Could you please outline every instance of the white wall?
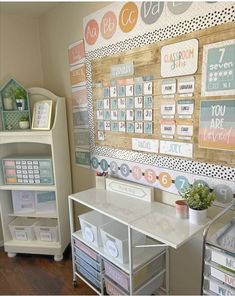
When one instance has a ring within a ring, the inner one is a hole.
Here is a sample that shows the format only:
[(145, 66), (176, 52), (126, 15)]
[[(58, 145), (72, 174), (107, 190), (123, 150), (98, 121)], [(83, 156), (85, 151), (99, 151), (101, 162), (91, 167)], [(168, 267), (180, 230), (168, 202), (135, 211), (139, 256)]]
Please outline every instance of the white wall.
[[(43, 86), (43, 79), (41, 58), (39, 34), (39, 30), (38, 19), (33, 17), (23, 15), (7, 14), (0, 9), (0, 87), (10, 78), (13, 77), (25, 86), (26, 88), (34, 86)], [(0, 221), (0, 246), (3, 239), (1, 223)]]

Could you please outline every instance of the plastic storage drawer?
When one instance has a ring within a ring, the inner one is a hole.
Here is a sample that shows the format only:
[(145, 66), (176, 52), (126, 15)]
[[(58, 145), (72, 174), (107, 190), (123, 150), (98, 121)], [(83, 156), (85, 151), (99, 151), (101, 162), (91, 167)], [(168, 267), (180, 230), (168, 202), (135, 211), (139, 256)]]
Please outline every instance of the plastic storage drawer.
[(204, 280), (204, 291), (210, 294), (212, 292), (218, 295), (235, 295), (235, 290), (226, 284), (223, 283), (217, 280), (213, 279), (212, 279), (209, 277), (205, 277)]
[(127, 295), (122, 289), (117, 286), (111, 281), (106, 277), (104, 277), (105, 285), (107, 294), (110, 295)]
[[(110, 223), (103, 226), (100, 230), (104, 249), (104, 252), (109, 255), (109, 256), (122, 263), (124, 263), (128, 262), (128, 230), (127, 226), (121, 223), (114, 221)], [(145, 235), (135, 231), (133, 231), (133, 244), (137, 243), (144, 244), (145, 242), (146, 237)]]
[[(153, 277), (159, 273), (164, 269), (165, 255), (165, 253), (151, 261), (143, 267), (136, 271), (133, 276), (133, 289), (135, 290), (140, 289), (141, 285), (142, 285), (148, 281)], [(129, 275), (124, 272), (110, 262), (106, 260), (104, 260), (105, 275), (124, 289), (129, 292)]]
[(87, 271), (81, 266), (77, 264), (75, 264), (76, 266), (76, 271), (82, 275), (84, 277), (97, 288), (100, 290), (101, 290), (101, 281), (98, 280), (94, 277)]
[(75, 262), (82, 267), (88, 271), (91, 275), (95, 277), (96, 279), (101, 280), (101, 272), (99, 272), (90, 265), (87, 263), (82, 259), (78, 256), (75, 256)]
[(217, 249), (213, 247), (210, 247), (206, 246), (206, 260), (208, 261), (215, 262), (215, 263), (225, 267), (235, 272), (235, 256), (234, 256), (230, 253), (221, 251), (220, 249)]
[(205, 270), (205, 277), (207, 274), (207, 276), (211, 275), (213, 277), (230, 286), (234, 288), (235, 288), (235, 274), (233, 274), (222, 267), (215, 267), (210, 264), (209, 265), (206, 261)]
[(78, 216), (80, 221), (83, 238), (88, 242), (93, 244), (97, 247), (102, 246), (102, 243), (100, 235), (100, 227), (101, 227), (112, 221), (108, 216), (103, 215), (96, 211), (91, 211), (89, 212)]
[(35, 223), (34, 228), (37, 240), (41, 241), (52, 242), (57, 242), (58, 240), (58, 223), (56, 219), (40, 219), (39, 221)]
[(101, 263), (98, 262), (94, 260), (79, 249), (78, 250), (75, 246), (74, 248), (74, 254), (79, 257), (95, 269), (100, 272), (101, 270)]
[(35, 238), (33, 226), (38, 220), (34, 218), (17, 217), (19, 218), (15, 218), (12, 222), (9, 223), (9, 227), (13, 240), (30, 241), (34, 240)]
[(98, 262), (100, 262), (101, 258), (101, 256), (90, 248), (77, 239), (75, 238), (73, 238), (73, 242), (74, 246), (80, 249), (81, 250), (87, 255), (93, 259)]

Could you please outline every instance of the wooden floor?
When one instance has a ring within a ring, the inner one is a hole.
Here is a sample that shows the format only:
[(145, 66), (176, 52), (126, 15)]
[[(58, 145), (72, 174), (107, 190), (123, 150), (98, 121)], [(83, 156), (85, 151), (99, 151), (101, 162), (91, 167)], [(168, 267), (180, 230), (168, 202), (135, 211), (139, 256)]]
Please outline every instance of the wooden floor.
[(0, 295), (74, 295), (91, 295), (95, 292), (79, 280), (77, 288), (73, 288), (72, 283), (72, 274), (71, 253), (69, 247), (64, 254), (64, 260), (60, 262), (55, 262), (52, 256), (20, 254), (13, 258), (9, 258), (1, 246), (0, 249)]

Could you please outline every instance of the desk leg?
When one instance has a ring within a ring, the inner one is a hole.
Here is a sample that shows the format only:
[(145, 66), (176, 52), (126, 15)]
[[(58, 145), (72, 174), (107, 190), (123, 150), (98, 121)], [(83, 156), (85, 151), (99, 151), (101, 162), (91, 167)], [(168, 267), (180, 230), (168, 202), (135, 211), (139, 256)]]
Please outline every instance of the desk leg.
[(128, 224), (128, 244), (129, 260), (129, 275), (130, 291), (129, 290), (131, 296), (132, 294), (133, 296), (133, 257), (132, 240), (132, 230), (130, 226)]
[(72, 235), (75, 231), (74, 222), (74, 215), (73, 200), (69, 198), (69, 209), (70, 225), (71, 239), (71, 243), (72, 259), (73, 276), (73, 283), (72, 283), (75, 288), (77, 285), (75, 271), (74, 254), (73, 242), (73, 238)]
[(165, 278), (166, 282), (166, 295), (170, 295), (170, 258), (169, 247), (166, 247), (166, 280)]

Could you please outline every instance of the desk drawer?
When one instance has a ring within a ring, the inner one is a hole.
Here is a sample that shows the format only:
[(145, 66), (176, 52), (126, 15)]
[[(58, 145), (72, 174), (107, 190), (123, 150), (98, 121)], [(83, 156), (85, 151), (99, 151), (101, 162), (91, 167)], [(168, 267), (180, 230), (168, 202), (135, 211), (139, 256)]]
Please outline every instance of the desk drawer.
[(232, 254), (225, 252), (224, 252), (219, 249), (207, 246), (206, 247), (206, 255), (207, 261), (211, 261), (216, 263), (229, 269), (235, 272), (235, 256), (232, 255)]
[(90, 248), (77, 239), (75, 238), (73, 238), (73, 243), (75, 246), (76, 247), (81, 250), (87, 255), (93, 259), (94, 260), (98, 262), (100, 262), (101, 258), (100, 255)]
[(97, 288), (100, 290), (101, 290), (101, 281), (98, 280), (89, 273), (88, 271), (78, 264), (74, 264), (76, 265), (76, 271), (80, 274), (85, 278)]
[(75, 255), (75, 260), (76, 264), (80, 265), (82, 267), (98, 280), (101, 280), (101, 272), (98, 271), (91, 266), (82, 259), (80, 257), (76, 256)]
[(205, 276), (210, 276), (210, 275), (215, 278), (228, 285), (232, 287), (235, 287), (235, 274), (233, 275), (229, 272), (225, 270), (223, 270), (223, 268), (218, 267), (214, 266), (211, 264), (207, 262), (206, 261)]
[(79, 249), (75, 247), (74, 248), (74, 254), (79, 257), (95, 269), (100, 272), (101, 270), (101, 263), (98, 262), (94, 260)]

